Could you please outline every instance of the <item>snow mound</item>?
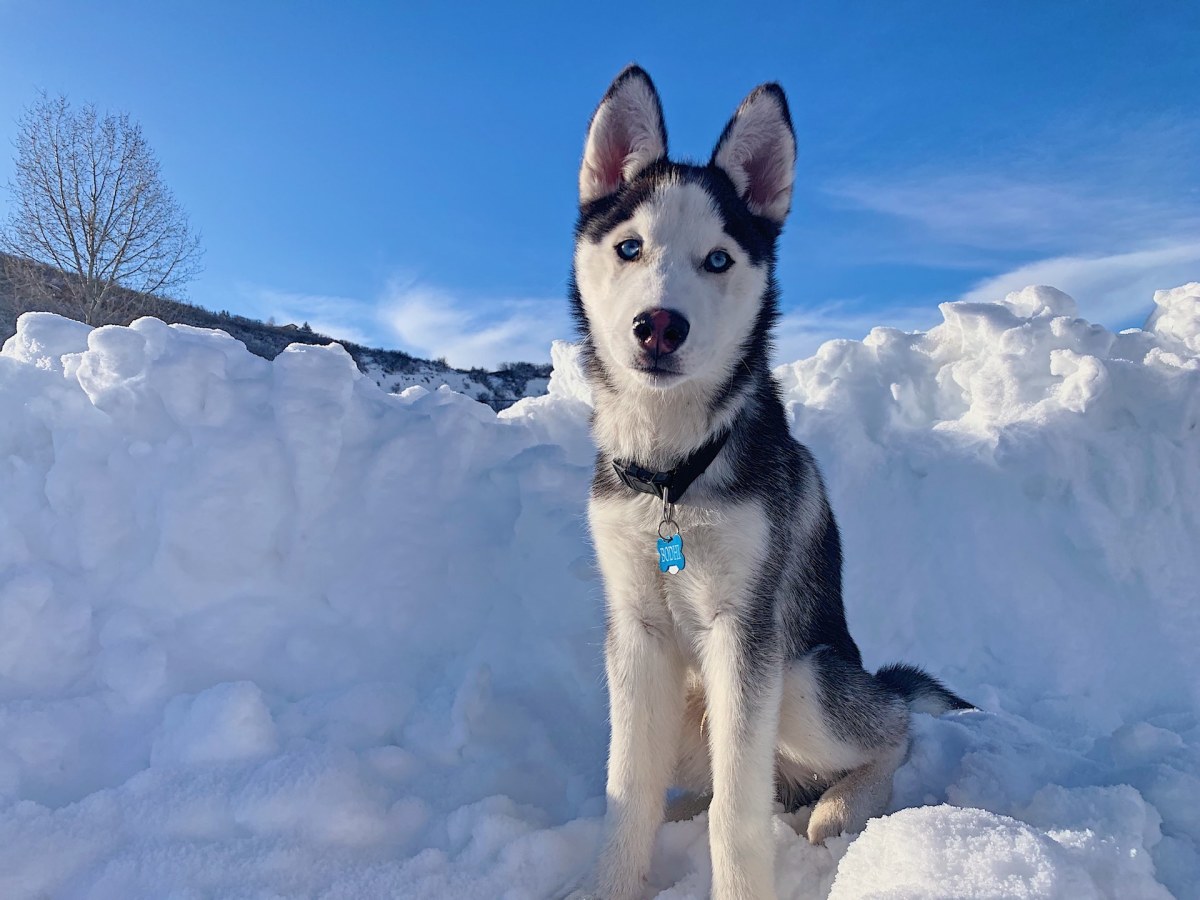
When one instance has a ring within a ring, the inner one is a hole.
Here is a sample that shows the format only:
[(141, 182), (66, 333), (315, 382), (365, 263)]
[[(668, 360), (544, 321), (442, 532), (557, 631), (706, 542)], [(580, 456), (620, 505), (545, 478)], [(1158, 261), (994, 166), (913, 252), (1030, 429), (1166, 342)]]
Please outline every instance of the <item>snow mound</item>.
[[(1098, 835), (1088, 827), (1043, 830), (1025, 822), (979, 809), (933, 806), (904, 810), (872, 822), (847, 851), (829, 895), (830, 899), (870, 897), (892, 900), (920, 900), (933, 896), (941, 898), (1114, 898), (1170, 898), (1170, 893), (1153, 878), (1153, 865), (1145, 851), (1141, 835)], [(1125, 811), (1118, 803), (1100, 813), (1102, 822), (1122, 825)], [(1104, 800), (1107, 794), (1122, 794), (1121, 788), (1096, 789)], [(1055, 797), (1048, 804), (1057, 812), (1063, 798)], [(1136, 795), (1131, 803), (1139, 808), (1144, 806)]]
[(234, 761), (270, 756), (278, 749), (275, 725), (260, 688), (249, 682), (219, 684), (193, 697), (178, 695), (166, 705), (161, 732), (151, 746), (150, 761), (152, 766), (177, 765)]
[[(593, 450), (586, 430), (590, 399), (572, 345), (556, 344), (549, 392), (500, 413), (446, 389), (384, 394), (339, 347), (294, 346), (269, 363), (222, 333), (146, 320), (94, 330), (48, 314), (25, 314), (0, 354), (0, 895), (6, 898), (309, 897), (549, 898), (565, 895), (585, 872), (599, 844), (606, 742), (601, 594), (582, 523)], [(863, 341), (835, 341), (778, 371), (797, 436), (813, 449), (826, 474), (845, 541), (848, 619), (872, 667), (897, 658), (927, 666), (984, 711), (914, 719), (914, 748), (896, 777), (893, 813), (820, 848), (806, 844), (801, 815), (776, 818), (777, 881), (780, 897), (1187, 897), (1200, 889), (1200, 512), (1200, 283), (1158, 292), (1147, 328), (1114, 334), (1080, 319), (1073, 299), (1048, 287), (1027, 288), (993, 304), (945, 303), (942, 324), (922, 334), (875, 328)], [(707, 817), (662, 828), (650, 887), (675, 899), (708, 896)]]

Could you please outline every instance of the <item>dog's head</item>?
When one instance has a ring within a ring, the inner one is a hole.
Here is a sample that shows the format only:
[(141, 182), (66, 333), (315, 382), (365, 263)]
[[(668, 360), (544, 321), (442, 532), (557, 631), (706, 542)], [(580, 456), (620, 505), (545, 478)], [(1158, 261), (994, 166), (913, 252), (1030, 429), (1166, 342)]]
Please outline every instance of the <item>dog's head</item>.
[(790, 205), (795, 165), (795, 141), (785, 95), (776, 83), (759, 86), (742, 102), (722, 133), (706, 166), (672, 163), (667, 157), (667, 137), (658, 93), (646, 72), (633, 65), (617, 76), (591, 119), (579, 177), (580, 209), (574, 265), (574, 307), (591, 355), (606, 377), (623, 385), (665, 390), (690, 382), (716, 385), (728, 379), (754, 345), (764, 354), (776, 309), (773, 275), (776, 242)]

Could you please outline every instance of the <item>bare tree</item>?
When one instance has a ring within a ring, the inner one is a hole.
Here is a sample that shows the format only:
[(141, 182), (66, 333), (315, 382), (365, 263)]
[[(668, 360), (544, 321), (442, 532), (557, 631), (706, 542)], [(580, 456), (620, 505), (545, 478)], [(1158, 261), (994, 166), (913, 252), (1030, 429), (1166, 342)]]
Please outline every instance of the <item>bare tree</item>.
[(129, 306), (140, 303), (131, 293), (153, 294), (176, 290), (199, 272), (200, 242), (170, 190), (162, 183), (158, 162), (138, 126), (125, 114), (99, 116), (93, 104), (73, 110), (66, 97), (42, 95), (23, 113), (16, 142), (15, 177), (8, 185), (15, 204), (6, 227), (0, 235), (0, 246), (16, 259), (8, 261), (8, 274), (26, 300), (96, 325), (123, 320)]

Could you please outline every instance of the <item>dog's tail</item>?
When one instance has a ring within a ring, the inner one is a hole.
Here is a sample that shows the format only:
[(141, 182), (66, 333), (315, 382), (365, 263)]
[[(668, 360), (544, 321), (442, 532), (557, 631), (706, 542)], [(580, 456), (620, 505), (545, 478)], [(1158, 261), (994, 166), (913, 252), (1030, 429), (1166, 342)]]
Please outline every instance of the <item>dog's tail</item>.
[(885, 687), (904, 698), (913, 711), (939, 715), (952, 710), (975, 709), (974, 705), (956, 695), (935, 678), (916, 666), (900, 663), (883, 666), (875, 676)]

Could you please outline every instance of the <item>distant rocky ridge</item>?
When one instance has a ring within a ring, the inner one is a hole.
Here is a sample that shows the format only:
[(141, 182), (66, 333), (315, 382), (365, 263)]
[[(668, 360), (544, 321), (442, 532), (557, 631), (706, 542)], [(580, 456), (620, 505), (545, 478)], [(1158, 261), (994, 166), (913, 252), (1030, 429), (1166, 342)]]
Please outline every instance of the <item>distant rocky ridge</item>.
[[(388, 392), (398, 393), (414, 385), (435, 389), (444, 384), (499, 411), (527, 396), (536, 396), (546, 393), (551, 368), (550, 364), (510, 363), (496, 371), (454, 368), (441, 361), (420, 359), (402, 351), (371, 348), (315, 332), (305, 324), (276, 325), (222, 311), (216, 312), (185, 302), (132, 292), (121, 292), (120, 313), (104, 324), (126, 324), (142, 316), (153, 316), (166, 322), (223, 330), (244, 344), (250, 352), (271, 360), (292, 343), (323, 345), (334, 342), (340, 343), (354, 359), (360, 370)], [(43, 307), (23, 301), (15, 285), (5, 273), (14, 260), (0, 252), (0, 344), (15, 332), (17, 318), (21, 313)], [(46, 267), (47, 280), (63, 277), (61, 273)]]

